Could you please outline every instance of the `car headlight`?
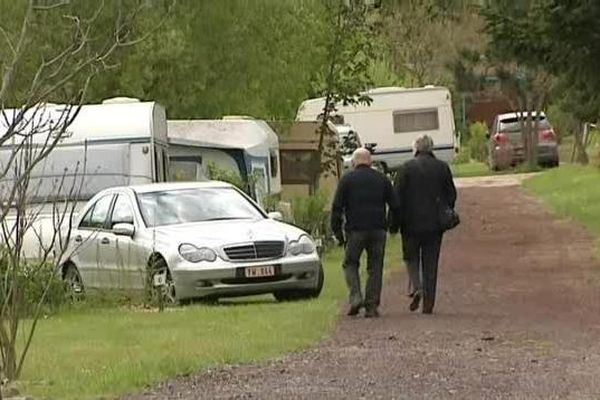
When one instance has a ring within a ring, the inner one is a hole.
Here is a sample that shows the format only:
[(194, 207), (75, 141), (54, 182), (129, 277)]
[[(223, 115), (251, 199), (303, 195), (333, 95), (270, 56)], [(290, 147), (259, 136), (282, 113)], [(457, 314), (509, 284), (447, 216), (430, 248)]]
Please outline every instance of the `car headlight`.
[(302, 254), (313, 254), (316, 250), (316, 245), (310, 237), (306, 235), (302, 235), (298, 240), (291, 241), (288, 246), (288, 253), (295, 256)]
[(202, 262), (203, 261), (212, 262), (216, 260), (217, 256), (214, 250), (206, 247), (199, 248), (191, 244), (185, 243), (179, 246), (179, 254), (187, 261), (194, 263)]

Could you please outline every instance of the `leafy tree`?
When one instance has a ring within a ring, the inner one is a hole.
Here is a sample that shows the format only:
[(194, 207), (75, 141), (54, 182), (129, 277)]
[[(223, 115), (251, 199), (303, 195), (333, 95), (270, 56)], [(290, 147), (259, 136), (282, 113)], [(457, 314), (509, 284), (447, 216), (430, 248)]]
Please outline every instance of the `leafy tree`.
[[(600, 3), (596, 1), (544, 0), (518, 3), (519, 7), (512, 7), (505, 1), (489, 4), (483, 9), (492, 43), (497, 52), (518, 63), (534, 69), (547, 71), (557, 77), (555, 88), (559, 98), (559, 103), (581, 121), (597, 121), (600, 117), (600, 77), (597, 72), (600, 68), (600, 34), (597, 28), (597, 22), (600, 17)], [(581, 161), (586, 162), (587, 158), (580, 134), (577, 130), (575, 137)]]
[(328, 0), (326, 9), (328, 25), (333, 27), (329, 40), (325, 47), (327, 51), (326, 64), (314, 83), (314, 96), (324, 98), (323, 109), (319, 131), (319, 138), (317, 154), (320, 167), (314, 186), (318, 188), (319, 177), (324, 173), (337, 173), (340, 160), (340, 156), (336, 140), (329, 140), (331, 136), (335, 134), (329, 127), (329, 123), (336, 110), (336, 105), (370, 104), (371, 98), (363, 92), (373, 85), (370, 73), (371, 61), (376, 58), (374, 53), (377, 28), (377, 16), (370, 7), (360, 0), (343, 1), (337, 0)]

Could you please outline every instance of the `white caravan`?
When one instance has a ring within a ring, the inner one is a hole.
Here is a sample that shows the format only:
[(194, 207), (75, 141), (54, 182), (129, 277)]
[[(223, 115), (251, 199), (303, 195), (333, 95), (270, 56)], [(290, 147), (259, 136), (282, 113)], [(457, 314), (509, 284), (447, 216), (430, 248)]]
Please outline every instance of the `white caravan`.
[[(435, 144), (434, 150), (437, 157), (448, 162), (452, 161), (459, 145), (456, 135), (450, 91), (444, 87), (427, 86), (422, 88), (414, 88), (386, 87), (373, 89), (365, 93), (372, 99), (371, 105), (350, 106), (336, 105), (336, 115), (343, 118), (343, 122), (352, 126), (364, 145), (375, 144), (374, 160), (380, 163), (387, 171), (396, 169), (412, 156), (412, 145), (415, 139), (424, 134), (431, 136)], [(305, 100), (298, 109), (296, 121), (315, 121), (322, 117), (324, 105), (324, 98)]]
[[(37, 233), (31, 232), (32, 238), (39, 234), (42, 238), (48, 235), (53, 228), (51, 218), (53, 201), (67, 198), (71, 201), (76, 201), (76, 211), (98, 192), (108, 187), (168, 181), (168, 166), (166, 116), (164, 108), (156, 102), (141, 102), (135, 99), (116, 98), (106, 100), (101, 104), (83, 105), (65, 132), (57, 145), (41, 163), (32, 171), (30, 186), (30, 205), (39, 216), (35, 225)], [(19, 129), (25, 133), (29, 129), (35, 129), (32, 142), (33, 147), (42, 145), (49, 133), (43, 126), (64, 116), (65, 106), (48, 104), (28, 111), (23, 120), (25, 124)], [(6, 109), (0, 121), (0, 136), (4, 134), (19, 111)], [(18, 143), (13, 142), (0, 146), (0, 166), (5, 166), (14, 150), (14, 145)], [(5, 198), (14, 178), (10, 175), (0, 180), (0, 198)], [(31, 255), (39, 251), (39, 240), (27, 241), (26, 254)]]
[[(56, 195), (56, 184), (65, 177), (63, 186), (69, 187), (73, 179), (83, 180), (82, 188), (78, 192), (77, 200), (86, 201), (101, 190), (115, 186), (167, 181), (168, 175), (166, 116), (164, 108), (156, 102), (141, 102), (135, 99), (118, 98), (106, 100), (101, 104), (83, 105), (57, 145), (42, 163), (32, 171), (30, 187), (36, 187), (34, 201), (42, 202), (52, 200)], [(65, 105), (48, 105), (36, 111), (32, 110), (25, 117), (25, 121), (36, 120), (36, 132), (43, 130), (44, 121), (56, 120), (62, 116)], [(14, 148), (9, 142), (0, 147), (0, 164), (5, 165)], [(19, 110), (5, 110), (8, 120), (0, 119), (0, 135), (7, 131), (7, 125)], [(46, 131), (33, 135), (33, 146), (41, 145), (49, 135)], [(13, 178), (8, 177), (0, 183), (6, 183)], [(31, 123), (24, 127), (25, 133)]]
[(213, 163), (220, 168), (234, 172), (247, 181), (250, 176), (255, 180), (253, 197), (260, 202), (266, 194), (277, 194), (281, 192), (281, 182), (279, 152), (279, 143), (277, 135), (266, 122), (248, 117), (226, 117), (221, 120), (168, 120), (169, 154), (172, 180), (197, 181), (206, 179), (207, 168), (209, 164)]

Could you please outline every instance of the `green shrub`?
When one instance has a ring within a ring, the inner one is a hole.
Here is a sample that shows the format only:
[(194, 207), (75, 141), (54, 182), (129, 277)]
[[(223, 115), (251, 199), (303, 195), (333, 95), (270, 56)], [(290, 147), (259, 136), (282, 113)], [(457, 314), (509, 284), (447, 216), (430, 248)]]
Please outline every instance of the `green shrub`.
[[(52, 313), (58, 310), (58, 308), (66, 303), (68, 298), (62, 276), (58, 273), (55, 265), (51, 263), (44, 263), (26, 262), (15, 270), (12, 269), (10, 258), (5, 254), (0, 254), (0, 274), (2, 274), (2, 279), (0, 283), (0, 304), (4, 304), (7, 297), (13, 289), (17, 295), (17, 300), (21, 315), (28, 316), (33, 316), (40, 302), (44, 297), (41, 311), (45, 314)], [(13, 273), (17, 274), (15, 280), (11, 277)]]
[(262, 206), (264, 210), (268, 212), (277, 211), (281, 211), (280, 206), (280, 197), (279, 195), (269, 194), (270, 195), (265, 195), (261, 200)]
[(453, 163), (456, 164), (467, 164), (471, 162), (471, 150), (469, 146), (465, 145), (461, 147), (459, 152), (454, 159)]
[(477, 122), (470, 125), (469, 130), (469, 134), (468, 147), (470, 151), (470, 158), (477, 161), (482, 162), (486, 162), (488, 155), (487, 134), (488, 130), (486, 124), (479, 122)]
[(297, 198), (292, 201), (292, 207), (293, 223), (310, 234), (315, 238), (325, 240), (330, 237), (329, 219), (330, 213), (327, 209), (328, 203), (328, 196), (323, 192), (319, 192), (314, 195), (306, 197)]
[(212, 163), (208, 163), (206, 170), (207, 179), (225, 182), (229, 183), (237, 187), (242, 190), (247, 192), (248, 188), (248, 182), (241, 177), (239, 173), (228, 169), (221, 168), (217, 164), (210, 162)]

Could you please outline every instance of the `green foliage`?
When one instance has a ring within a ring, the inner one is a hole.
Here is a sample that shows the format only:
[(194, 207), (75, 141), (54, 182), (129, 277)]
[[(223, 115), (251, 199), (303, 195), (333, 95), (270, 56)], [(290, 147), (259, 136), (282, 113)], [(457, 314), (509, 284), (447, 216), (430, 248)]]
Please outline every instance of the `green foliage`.
[[(57, 273), (55, 265), (48, 263), (42, 263), (28, 262), (18, 267), (14, 268), (10, 260), (4, 252), (0, 252), (0, 273), (3, 278), (0, 283), (0, 304), (5, 304), (10, 295), (14, 291), (17, 295), (7, 302), (15, 301), (20, 314), (25, 317), (31, 317), (35, 315), (39, 305), (41, 305), (40, 312), (44, 314), (54, 313), (63, 305), (67, 303), (67, 297), (65, 287), (61, 275)], [(16, 278), (12, 279), (13, 273)]]
[(215, 162), (208, 163), (205, 173), (206, 172), (207, 179), (229, 183), (244, 191), (248, 191), (250, 182), (248, 182), (236, 171), (219, 167)]
[[(2, 101), (4, 106), (16, 106), (31, 105), (40, 102), (76, 102), (84, 95), (87, 80), (108, 69), (107, 75), (114, 73), (114, 61), (127, 53), (127, 49), (147, 32), (143, 24), (153, 29), (158, 26), (172, 0), (155, 0), (155, 7), (140, 7), (138, 0), (109, 0), (105, 2), (68, 1), (50, 2), (0, 0), (0, 26), (2, 30), (0, 37), (0, 71), (6, 72), (14, 67), (13, 79), (8, 82)], [(40, 3), (52, 3), (53, 7), (35, 7)], [(9, 65), (17, 53), (15, 66)], [(157, 7), (162, 2), (166, 7)], [(115, 90), (114, 86), (105, 89)], [(21, 33), (25, 33), (21, 42)], [(19, 43), (23, 44), (19, 52)]]
[(564, 137), (571, 136), (577, 131), (581, 129), (580, 123), (575, 116), (571, 112), (565, 111), (565, 109), (557, 104), (549, 106), (546, 114), (560, 140), (564, 138)]
[(459, 165), (460, 164), (466, 164), (471, 162), (471, 150), (469, 146), (468, 145), (464, 145), (460, 148), (459, 152), (453, 161), (453, 164)]
[(561, 100), (562, 106), (570, 111), (580, 120), (595, 121), (600, 118), (600, 99), (597, 95), (600, 90), (600, 76), (597, 72), (600, 68), (600, 42), (597, 38), (597, 22), (600, 18), (600, 3), (596, 1), (539, 0), (531, 2), (523, 2), (521, 8), (515, 7), (509, 2), (490, 2), (483, 10), (487, 23), (487, 30), (491, 37), (494, 51), (523, 65), (535, 68), (541, 68), (557, 76), (560, 89), (556, 91)]
[(329, 218), (330, 212), (327, 210), (329, 197), (323, 191), (319, 191), (315, 195), (304, 197), (298, 197), (292, 201), (292, 212), (294, 224), (307, 232), (316, 238), (326, 239), (329, 235)]
[(324, 98), (323, 111), (319, 132), (319, 138), (317, 152), (320, 169), (315, 180), (317, 188), (321, 173), (336, 173), (339, 162), (339, 154), (337, 140), (329, 140), (335, 133), (329, 129), (328, 124), (339, 105), (371, 104), (372, 99), (364, 92), (373, 85), (371, 66), (376, 57), (377, 20), (370, 7), (361, 0), (350, 0), (346, 2), (335, 0), (327, 0), (325, 4), (326, 25), (332, 27), (331, 35), (325, 46), (326, 52), (326, 61), (313, 83), (313, 92), (311, 97), (320, 97)]
[[(248, 115), (265, 119), (293, 119), (299, 105), (310, 91), (312, 81), (325, 62), (323, 47), (326, 39), (331, 32), (324, 18), (324, 7), (319, 0), (243, 0), (213, 1), (179, 0), (174, 11), (158, 34), (141, 43), (133, 52), (122, 54), (119, 60), (119, 68), (95, 81), (91, 93), (93, 99), (98, 100), (121, 93), (140, 98), (156, 100), (165, 106), (171, 118), (218, 118), (224, 115)], [(156, 18), (147, 18), (144, 27), (156, 24)]]
[(479, 122), (471, 124), (469, 128), (469, 138), (467, 146), (469, 150), (470, 154), (470, 159), (480, 162), (486, 162), (488, 157), (488, 140), (486, 136), (488, 132), (487, 124)]
[(283, 211), (280, 208), (280, 197), (281, 196), (277, 195), (270, 194), (268, 195), (263, 196), (261, 204), (265, 211), (269, 212), (276, 211), (280, 211), (283, 215)]

